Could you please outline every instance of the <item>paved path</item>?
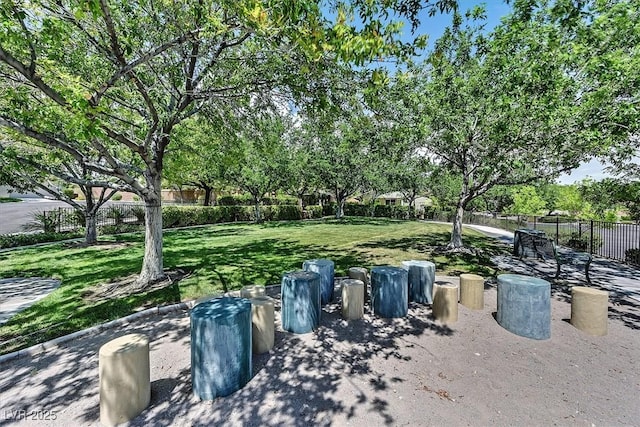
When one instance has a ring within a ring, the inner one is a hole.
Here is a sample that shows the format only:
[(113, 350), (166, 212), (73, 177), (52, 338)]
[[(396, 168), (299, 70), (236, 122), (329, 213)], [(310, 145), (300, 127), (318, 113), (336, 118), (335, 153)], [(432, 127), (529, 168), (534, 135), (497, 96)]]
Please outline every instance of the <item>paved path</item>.
[[(626, 264), (599, 257), (594, 257), (589, 270), (593, 286), (611, 291), (613, 302), (628, 297), (640, 302), (640, 270)], [(502, 256), (492, 258), (499, 268), (525, 274), (544, 275), (551, 278), (555, 275), (555, 261), (546, 262), (529, 258), (525, 258), (521, 261), (511, 256)], [(562, 265), (560, 280), (564, 279), (569, 285), (586, 285), (586, 279), (583, 272), (579, 266)], [(505, 230), (485, 226), (464, 224), (467, 227), (475, 229), (509, 244), (513, 244), (513, 233)]]
[(46, 296), (62, 284), (59, 280), (44, 278), (8, 278), (4, 279), (0, 279), (0, 326), (18, 312), (28, 307)]

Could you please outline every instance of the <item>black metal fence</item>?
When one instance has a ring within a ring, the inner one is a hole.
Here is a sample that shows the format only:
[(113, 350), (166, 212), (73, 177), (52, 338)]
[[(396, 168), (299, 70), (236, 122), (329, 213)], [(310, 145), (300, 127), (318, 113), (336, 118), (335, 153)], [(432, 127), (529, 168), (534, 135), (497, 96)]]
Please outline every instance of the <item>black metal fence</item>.
[[(489, 226), (512, 231), (523, 228), (542, 230), (550, 237), (554, 238), (557, 244), (571, 248), (578, 251), (588, 252), (598, 256), (640, 266), (640, 224), (617, 223), (593, 220), (582, 220), (572, 221), (556, 216), (535, 217), (531, 216), (497, 216), (469, 213), (464, 216), (463, 223)], [(434, 218), (451, 222), (453, 218), (453, 214), (443, 214)]]
[[(30, 231), (61, 232), (74, 231), (85, 228), (85, 216), (84, 212), (71, 207), (59, 207), (52, 210), (44, 211), (33, 214), (32, 219), (24, 226), (25, 230)], [(145, 211), (144, 205), (132, 203), (113, 203), (102, 206), (97, 212), (96, 217), (96, 226), (101, 227), (120, 227), (124, 225), (144, 225)]]

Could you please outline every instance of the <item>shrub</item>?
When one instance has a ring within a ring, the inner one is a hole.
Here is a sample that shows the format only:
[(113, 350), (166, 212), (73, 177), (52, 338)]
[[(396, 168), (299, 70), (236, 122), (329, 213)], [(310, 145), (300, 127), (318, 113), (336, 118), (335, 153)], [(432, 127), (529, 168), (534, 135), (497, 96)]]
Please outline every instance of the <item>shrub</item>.
[(220, 206), (232, 206), (236, 204), (236, 199), (232, 196), (222, 196), (217, 199), (217, 204)]
[(122, 194), (118, 193), (117, 193), (113, 195), (111, 199), (114, 201), (118, 201), (122, 200)]
[(121, 208), (117, 206), (110, 206), (107, 211), (106, 217), (112, 219), (113, 219), (116, 226), (122, 224), (124, 220), (125, 216), (125, 214)]
[(62, 190), (63, 195), (70, 199), (74, 199), (78, 196), (77, 195), (72, 187), (67, 187)]
[(60, 211), (43, 211), (41, 212), (36, 212), (32, 213), (32, 220), (25, 224), (22, 228), (26, 231), (42, 231), (45, 233), (55, 233), (59, 229), (61, 217)]
[[(584, 232), (580, 233), (577, 231), (573, 231), (568, 234), (560, 234), (559, 239), (560, 244), (571, 248), (580, 251), (590, 251), (590, 232)], [(593, 248), (596, 249), (602, 246), (603, 242), (602, 237), (594, 233), (593, 244)]]
[(310, 206), (306, 206), (305, 210), (306, 214), (306, 217), (310, 219), (318, 218), (322, 218), (323, 214), (323, 207), (318, 205), (312, 205)]
[(630, 248), (632, 249), (627, 249), (625, 252), (625, 262), (630, 263), (628, 264), (640, 265), (640, 248)]
[(109, 235), (125, 233), (142, 231), (144, 228), (139, 225), (135, 224), (120, 224), (118, 225), (106, 225), (99, 227), (99, 233), (103, 235)]
[(140, 224), (144, 224), (146, 215), (145, 212), (145, 208), (141, 206), (135, 206), (131, 208), (132, 215), (133, 214), (136, 218), (136, 222)]
[(82, 237), (84, 233), (76, 231), (77, 232), (51, 233), (23, 234), (6, 234), (0, 235), (0, 249), (16, 247), (63, 240)]

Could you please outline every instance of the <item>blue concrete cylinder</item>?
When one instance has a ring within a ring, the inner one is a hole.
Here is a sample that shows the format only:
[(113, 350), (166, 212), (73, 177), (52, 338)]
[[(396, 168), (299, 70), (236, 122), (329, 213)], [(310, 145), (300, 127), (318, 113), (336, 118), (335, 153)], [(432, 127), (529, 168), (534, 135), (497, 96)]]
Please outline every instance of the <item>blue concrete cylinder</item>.
[(196, 305), (191, 312), (190, 318), (191, 326), (191, 373), (193, 393), (202, 400), (212, 400), (220, 396), (226, 396), (242, 388), (252, 378), (252, 341), (251, 302), (245, 298), (236, 298), (222, 297), (207, 301)]
[(371, 283), (372, 289), (371, 300), (374, 313), (384, 318), (394, 318), (405, 317), (408, 312), (408, 271), (402, 268), (389, 266), (384, 266), (380, 267), (374, 267), (371, 271)]
[(433, 285), (435, 281), (435, 266), (434, 262), (415, 260), (408, 261), (403, 261), (402, 265), (408, 272), (409, 301), (432, 304), (433, 302)]
[(303, 261), (302, 269), (305, 271), (317, 272), (321, 277), (321, 304), (324, 305), (332, 301), (334, 296), (334, 262), (327, 259), (315, 259)]
[(497, 313), (496, 318), (498, 323), (507, 330), (517, 335), (538, 340), (549, 339), (551, 335), (551, 329), (550, 320), (551, 316), (550, 297), (550, 283), (545, 280), (529, 276), (514, 274), (503, 274), (498, 276), (497, 299)]
[(284, 274), (281, 283), (281, 317), (283, 330), (298, 334), (307, 333), (319, 327), (321, 315), (321, 277), (318, 273), (309, 271), (295, 271)]

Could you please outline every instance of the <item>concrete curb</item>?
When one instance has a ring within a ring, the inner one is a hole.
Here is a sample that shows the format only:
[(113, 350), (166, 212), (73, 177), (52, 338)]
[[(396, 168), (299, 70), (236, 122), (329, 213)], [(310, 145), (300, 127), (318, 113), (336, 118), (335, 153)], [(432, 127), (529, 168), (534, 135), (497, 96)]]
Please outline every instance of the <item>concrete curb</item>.
[[(129, 323), (129, 322), (153, 315), (161, 315), (182, 310), (191, 310), (201, 299), (196, 299), (188, 301), (165, 306), (157, 306), (131, 314), (122, 318), (117, 319), (66, 335), (54, 339), (43, 343), (36, 344), (28, 348), (5, 354), (0, 356), (0, 364), (14, 360), (21, 357), (34, 356), (55, 348), (64, 343), (73, 339), (79, 338), (92, 333), (98, 333), (111, 328)], [(240, 290), (235, 290), (222, 294), (214, 294), (214, 296), (240, 296)], [(279, 286), (281, 284), (265, 286), (267, 289)]]
[(153, 315), (169, 313), (182, 310), (190, 310), (195, 304), (195, 300), (178, 303), (166, 306), (158, 306), (134, 313), (130, 315), (66, 335), (62, 336), (46, 342), (34, 345), (28, 348), (5, 354), (0, 356), (0, 365), (21, 357), (37, 355), (57, 347), (65, 342), (94, 333), (98, 333), (111, 328), (129, 323), (129, 322)]

